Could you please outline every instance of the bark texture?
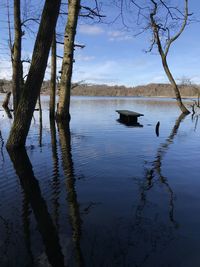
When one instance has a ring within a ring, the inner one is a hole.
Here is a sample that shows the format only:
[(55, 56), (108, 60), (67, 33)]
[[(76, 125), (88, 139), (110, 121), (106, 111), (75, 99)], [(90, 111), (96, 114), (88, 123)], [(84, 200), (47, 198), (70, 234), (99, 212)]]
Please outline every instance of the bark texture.
[(20, 99), (16, 112), (14, 121), (7, 143), (7, 147), (15, 147), (24, 146), (25, 144), (34, 110), (40, 91), (45, 72), (46, 67), (50, 48), (60, 8), (61, 0), (46, 0), (44, 6), (40, 24), (34, 48), (33, 55), (30, 68), (24, 88), (22, 93)]
[(191, 113), (190, 112), (185, 106), (182, 101), (181, 95), (177, 85), (170, 71), (167, 63), (166, 58), (162, 58), (162, 61), (163, 67), (168, 78), (173, 87), (176, 100), (177, 100), (177, 103), (182, 112), (182, 113), (187, 114)]
[(52, 119), (55, 117), (55, 112), (56, 94), (56, 71), (57, 67), (56, 60), (56, 34), (54, 30), (53, 41), (52, 39), (51, 54), (51, 75), (50, 92), (50, 99), (49, 114)]
[(60, 93), (58, 106), (56, 116), (57, 120), (65, 120), (69, 121), (70, 119), (70, 110), (69, 112), (70, 106), (71, 84), (72, 73), (74, 56), (74, 42), (75, 38), (78, 19), (78, 17), (80, 9), (80, 0), (69, 0), (68, 3), (68, 19), (67, 24), (65, 29), (64, 46), (64, 54), (63, 58), (61, 74), (60, 89)]
[(22, 34), (21, 25), (20, 4), (20, 0), (14, 0), (14, 34), (15, 32), (14, 43), (12, 53), (12, 65), (13, 73), (12, 77), (13, 85), (12, 89), (13, 97), (13, 101), (14, 111), (16, 111), (19, 101), (20, 97), (20, 93), (22, 89), (22, 82), (23, 78), (21, 56), (21, 50)]

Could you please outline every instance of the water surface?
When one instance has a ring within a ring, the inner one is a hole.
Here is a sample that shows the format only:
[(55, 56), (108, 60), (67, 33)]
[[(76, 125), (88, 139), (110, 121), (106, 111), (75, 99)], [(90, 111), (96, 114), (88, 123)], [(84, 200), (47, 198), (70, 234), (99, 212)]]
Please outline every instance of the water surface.
[[(200, 159), (200, 129), (197, 116), (181, 116), (174, 100), (170, 99), (83, 97), (73, 97), (71, 103), (71, 121), (70, 126), (48, 122), (48, 97), (43, 97), (42, 102), (43, 109), (42, 124), (39, 118), (39, 112), (35, 112), (27, 142), (26, 149), (8, 154), (5, 145), (12, 122), (3, 111), (0, 111), (0, 218), (0, 266), (80, 266), (93, 267), (97, 266), (166, 267), (194, 267), (200, 265), (200, 193), (199, 165)], [(117, 109), (128, 109), (143, 113), (144, 117), (139, 118), (140, 127), (129, 127), (118, 122)], [(155, 132), (155, 125), (160, 122), (159, 137)]]

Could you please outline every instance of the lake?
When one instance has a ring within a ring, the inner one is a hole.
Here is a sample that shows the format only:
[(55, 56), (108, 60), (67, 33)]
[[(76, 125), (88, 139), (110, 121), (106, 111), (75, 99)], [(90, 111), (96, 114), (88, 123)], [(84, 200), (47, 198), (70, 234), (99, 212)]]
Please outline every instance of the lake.
[[(100, 97), (71, 97), (71, 118), (70, 126), (50, 123), (48, 117), (48, 96), (42, 96), (43, 119), (39, 120), (39, 112), (35, 111), (25, 149), (8, 154), (5, 145), (12, 122), (1, 109), (0, 114), (0, 267), (21, 266), (63, 266), (110, 267), (114, 266), (147, 267), (195, 267), (200, 265), (200, 164), (200, 127), (197, 116), (181, 116), (175, 100), (162, 98)], [(117, 109), (126, 109), (145, 114), (139, 118), (140, 127), (126, 126), (118, 121)], [(158, 121), (160, 122), (159, 135), (154, 131)], [(0, 105), (3, 99), (1, 95)]]

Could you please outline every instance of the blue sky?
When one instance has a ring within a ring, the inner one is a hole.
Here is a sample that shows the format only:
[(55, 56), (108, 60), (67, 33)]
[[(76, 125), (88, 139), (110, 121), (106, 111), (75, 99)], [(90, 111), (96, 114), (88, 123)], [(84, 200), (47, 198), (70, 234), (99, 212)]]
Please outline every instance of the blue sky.
[[(90, 83), (133, 86), (151, 83), (159, 83), (168, 82), (162, 67), (161, 60), (155, 48), (152, 53), (144, 53), (149, 47), (149, 35), (143, 34), (136, 37), (137, 29), (127, 31), (123, 30), (119, 20), (115, 23), (93, 23), (80, 19), (78, 26), (76, 38), (76, 42), (87, 46), (83, 49), (76, 49), (75, 54), (75, 60), (73, 77), (73, 81), (83, 81), (86, 83)], [(200, 39), (199, 22), (189, 25), (178, 40), (172, 46), (168, 58), (169, 65), (174, 76), (178, 80), (185, 76), (191, 79), (192, 82), (200, 84)], [(1, 62), (0, 69), (0, 78), (11, 78), (11, 69), (9, 61), (8, 52), (6, 49), (7, 27), (5, 21), (5, 9), (1, 9), (1, 22), (0, 27), (4, 29), (1, 30), (0, 49), (1, 47), (0, 58)], [(33, 35), (30, 40), (28, 33), (23, 43), (23, 57), (31, 57), (32, 53)], [(111, 17), (115, 17), (120, 11), (108, 5), (104, 5), (102, 12), (108, 17), (103, 21), (107, 22), (112, 20)], [(200, 18), (200, 3), (194, 0), (190, 0), (190, 11), (195, 12), (195, 16)], [(58, 46), (58, 54), (62, 56), (62, 47)], [(49, 69), (47, 69), (46, 80), (49, 76)], [(61, 60), (58, 60), (58, 66), (61, 66)], [(184, 1), (178, 0), (179, 3)]]

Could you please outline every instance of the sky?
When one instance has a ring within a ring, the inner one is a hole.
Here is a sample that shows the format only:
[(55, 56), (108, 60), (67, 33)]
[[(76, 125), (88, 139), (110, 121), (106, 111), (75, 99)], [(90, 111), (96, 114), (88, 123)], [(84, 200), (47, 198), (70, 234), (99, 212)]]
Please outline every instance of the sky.
[[(113, 21), (115, 17), (119, 14), (119, 10), (111, 5), (111, 1), (104, 1), (101, 13), (107, 16), (101, 23), (88, 20), (80, 19), (78, 25), (76, 37), (76, 43), (85, 45), (85, 49), (75, 49), (75, 61), (73, 75), (73, 81), (76, 82), (82, 81), (86, 83), (116, 85), (134, 86), (152, 83), (164, 83), (168, 82), (167, 78), (163, 70), (160, 56), (155, 48), (151, 53), (146, 53), (150, 45), (150, 36), (146, 33), (137, 36), (139, 28), (135, 26), (126, 30), (122, 27), (121, 20)], [(184, 77), (190, 79), (192, 83), (200, 84), (200, 23), (196, 21), (187, 26), (180, 38), (171, 47), (168, 57), (168, 63), (175, 78), (178, 82)], [(6, 8), (1, 8), (0, 15), (1, 16), (0, 23), (0, 78), (5, 78), (10, 79), (12, 75), (7, 42), (8, 36), (6, 13)], [(34, 41), (34, 35), (29, 32), (25, 34), (23, 45), (23, 58), (31, 58)], [(200, 19), (200, 2), (195, 0), (190, 0), (189, 3), (190, 12), (193, 12), (195, 17)], [(62, 45), (58, 45), (58, 54), (62, 56), (63, 50)], [(37, 2), (41, 5), (42, 1), (37, 1), (32, 1), (32, 10)], [(58, 59), (58, 71), (60, 68), (62, 59)], [(49, 69), (48, 67), (45, 79), (49, 79)], [(61, 24), (60, 21), (58, 27), (61, 32)], [(29, 65), (25, 65), (25, 72)], [(181, 5), (182, 0), (177, 0)], [(85, 0), (84, 3), (89, 2)]]

